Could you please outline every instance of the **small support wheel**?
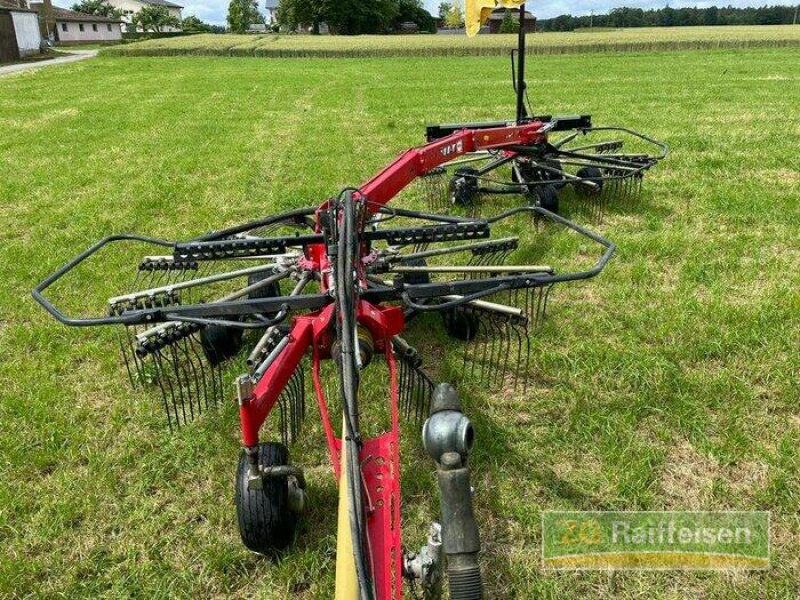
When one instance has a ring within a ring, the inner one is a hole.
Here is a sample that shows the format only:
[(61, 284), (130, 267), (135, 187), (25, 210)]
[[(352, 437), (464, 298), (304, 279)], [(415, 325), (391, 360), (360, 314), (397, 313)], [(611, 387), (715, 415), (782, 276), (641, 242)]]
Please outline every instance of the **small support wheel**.
[[(287, 475), (264, 478), (261, 489), (250, 489), (248, 485), (249, 465), (246, 454), (242, 452), (237, 470), (235, 500), (239, 529), (242, 541), (247, 548), (260, 554), (273, 555), (285, 550), (293, 541), (297, 523), (297, 514), (290, 509), (289, 487)], [(288, 451), (281, 443), (261, 443), (258, 448), (258, 463), (260, 467), (284, 466), (288, 464)]]
[(476, 337), (479, 329), (480, 321), (475, 314), (460, 307), (458, 307), (441, 312), (445, 330), (450, 337), (463, 341), (471, 341)]
[(558, 214), (559, 210), (559, 197), (557, 189), (552, 185), (543, 185), (545, 186), (540, 186), (535, 189), (535, 204), (551, 212)]
[[(201, 347), (210, 362), (214, 367), (235, 356), (241, 350), (243, 343), (243, 330), (235, 327), (227, 327), (219, 325), (213, 325), (202, 328), (200, 332)], [(248, 299), (260, 299), (282, 296), (279, 283), (277, 281), (256, 290), (248, 295)], [(272, 275), (267, 271), (254, 273), (248, 275), (248, 287)], [(263, 315), (268, 318), (275, 317), (274, 312)]]
[(449, 184), (448, 194), (451, 203), (458, 206), (471, 207), (475, 205), (479, 194), (479, 187), (478, 180), (479, 172), (475, 169), (471, 167), (462, 167), (456, 170)]
[[(413, 285), (427, 284), (431, 283), (430, 273), (424, 272), (417, 273), (406, 273), (404, 276), (404, 281), (406, 284)], [(413, 267), (427, 267), (427, 261), (423, 258), (418, 258), (404, 261), (402, 266)]]
[(576, 176), (583, 179), (594, 180), (585, 182), (575, 182), (575, 189), (578, 194), (583, 197), (593, 197), (597, 196), (601, 193), (603, 185), (601, 170), (596, 167), (589, 166), (578, 169)]

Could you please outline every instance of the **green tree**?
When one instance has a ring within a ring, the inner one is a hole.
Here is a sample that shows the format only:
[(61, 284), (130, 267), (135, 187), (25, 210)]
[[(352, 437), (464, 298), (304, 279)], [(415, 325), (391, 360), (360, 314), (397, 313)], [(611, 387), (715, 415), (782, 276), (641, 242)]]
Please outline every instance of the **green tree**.
[(295, 31), (300, 27), (310, 27), (314, 34), (318, 34), (320, 24), (328, 19), (328, 2), (325, 0), (281, 0), (279, 4), (276, 16), (278, 23), (291, 31)]
[(452, 9), (452, 4), (449, 2), (440, 2), (438, 9), (438, 15), (439, 19), (443, 22), (445, 21), (447, 16)]
[(511, 10), (506, 9), (505, 12), (504, 17), (500, 25), (499, 33), (514, 33), (518, 32), (519, 28), (518, 22), (513, 19)]
[(80, 0), (82, 1), (72, 5), (71, 9), (74, 11), (86, 14), (95, 15), (119, 19), (123, 13), (120, 10), (108, 4), (107, 0)]
[(255, 0), (231, 0), (228, 11), (227, 21), (232, 32), (237, 33), (244, 33), (251, 24), (263, 22), (263, 18), (258, 10), (257, 4)]
[(445, 20), (445, 26), (449, 28), (459, 28), (464, 26), (464, 16), (461, 8), (459, 4), (455, 2), (447, 14)]
[(180, 22), (176, 17), (171, 15), (166, 7), (161, 5), (146, 5), (134, 15), (132, 21), (135, 27), (141, 27), (144, 32), (151, 31), (159, 33), (168, 27), (172, 27), (176, 28), (180, 27)]
[(334, 33), (349, 35), (376, 33), (383, 33), (387, 31), (399, 12), (398, 0), (336, 0), (331, 2), (326, 10), (326, 21)]
[(204, 22), (193, 14), (184, 18), (181, 23), (181, 29), (186, 32), (211, 32), (212, 29), (211, 25)]
[(416, 24), (420, 31), (426, 31), (432, 33), (436, 33), (437, 27), (436, 19), (423, 7), (421, 0), (399, 0), (398, 5), (398, 13), (396, 17), (392, 28), (397, 31), (401, 29), (403, 23), (408, 22), (412, 22)]

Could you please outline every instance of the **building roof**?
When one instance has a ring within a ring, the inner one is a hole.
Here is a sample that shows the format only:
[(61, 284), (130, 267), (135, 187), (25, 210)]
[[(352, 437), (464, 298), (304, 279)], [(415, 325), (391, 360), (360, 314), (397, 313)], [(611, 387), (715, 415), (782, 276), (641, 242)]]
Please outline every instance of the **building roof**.
[[(52, 9), (52, 17), (55, 21), (88, 22), (121, 23), (122, 21), (116, 18), (97, 15), (91, 15), (53, 6)], [(30, 3), (29, 6), (41, 14), (45, 11), (43, 3), (38, 2), (36, 3)]]
[(183, 6), (174, 3), (167, 0), (139, 0), (141, 3), (159, 6), (164, 6), (168, 8), (184, 8)]
[(8, 0), (0, 0), (0, 9), (8, 9), (13, 11), (24, 12), (37, 12), (37, 11), (19, 6), (19, 5), (12, 1)]
[[(517, 20), (519, 17), (519, 9), (509, 8), (497, 8), (490, 14), (489, 20), (498, 20), (502, 21), (505, 17), (507, 11), (510, 13), (513, 20)], [(535, 16), (531, 12), (526, 10), (525, 13), (525, 19), (535, 19)]]

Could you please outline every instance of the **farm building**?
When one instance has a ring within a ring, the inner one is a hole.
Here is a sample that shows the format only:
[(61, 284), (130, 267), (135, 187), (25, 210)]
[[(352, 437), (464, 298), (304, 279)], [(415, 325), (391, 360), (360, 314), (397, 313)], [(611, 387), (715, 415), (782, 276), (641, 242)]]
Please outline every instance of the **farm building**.
[[(49, 29), (54, 32), (54, 40), (61, 44), (74, 44), (110, 41), (118, 41), (122, 39), (120, 19), (82, 13), (58, 7), (52, 6), (50, 10), (50, 22), (54, 24)], [(45, 3), (31, 3), (30, 7), (38, 12), (42, 22), (47, 21)]]
[[(182, 21), (182, 12), (183, 6), (174, 3), (167, 0), (109, 0), (109, 4), (122, 12), (122, 21), (128, 25), (128, 31), (132, 30), (132, 22), (134, 15), (146, 6), (162, 6), (166, 8), (171, 16), (177, 18), (179, 22)], [(176, 32), (181, 30), (180, 28), (168, 27), (164, 27), (162, 32)], [(139, 27), (137, 31), (143, 31)]]
[(40, 33), (38, 16), (36, 11), (26, 8), (8, 0), (0, 0), (0, 62), (9, 62), (40, 52), (42, 41)]
[[(519, 9), (499, 8), (491, 13), (488, 21), (489, 29), (489, 33), (496, 34), (501, 32), (502, 24), (508, 14), (516, 29), (519, 19)], [(525, 13), (525, 29), (527, 33), (535, 33), (536, 17), (527, 10)]]

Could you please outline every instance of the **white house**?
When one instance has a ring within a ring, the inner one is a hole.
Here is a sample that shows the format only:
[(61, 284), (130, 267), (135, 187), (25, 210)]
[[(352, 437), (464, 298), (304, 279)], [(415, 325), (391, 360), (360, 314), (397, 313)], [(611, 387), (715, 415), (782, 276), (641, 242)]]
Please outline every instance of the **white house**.
[(11, 61), (40, 52), (42, 41), (39, 26), (39, 20), (36, 11), (18, 6), (13, 2), (5, 0), (0, 0), (0, 62)]
[(277, 0), (265, 0), (265, 24), (270, 25), (277, 23), (277, 12), (279, 1)]
[[(122, 21), (130, 26), (134, 15), (144, 7), (149, 5), (166, 7), (170, 15), (178, 19), (178, 21), (182, 21), (182, 6), (166, 0), (109, 0), (109, 4), (122, 12)], [(162, 31), (169, 32), (173, 32), (180, 31), (180, 28), (167, 27)], [(137, 31), (142, 31), (140, 27)], [(129, 26), (128, 31), (132, 30)]]
[[(82, 13), (58, 7), (52, 5), (51, 14), (51, 23), (55, 24), (54, 37), (57, 42), (64, 45), (75, 44), (118, 41), (122, 39), (121, 21), (119, 19)], [(38, 11), (43, 23), (45, 20), (45, 7), (43, 3), (30, 3), (30, 7)]]

